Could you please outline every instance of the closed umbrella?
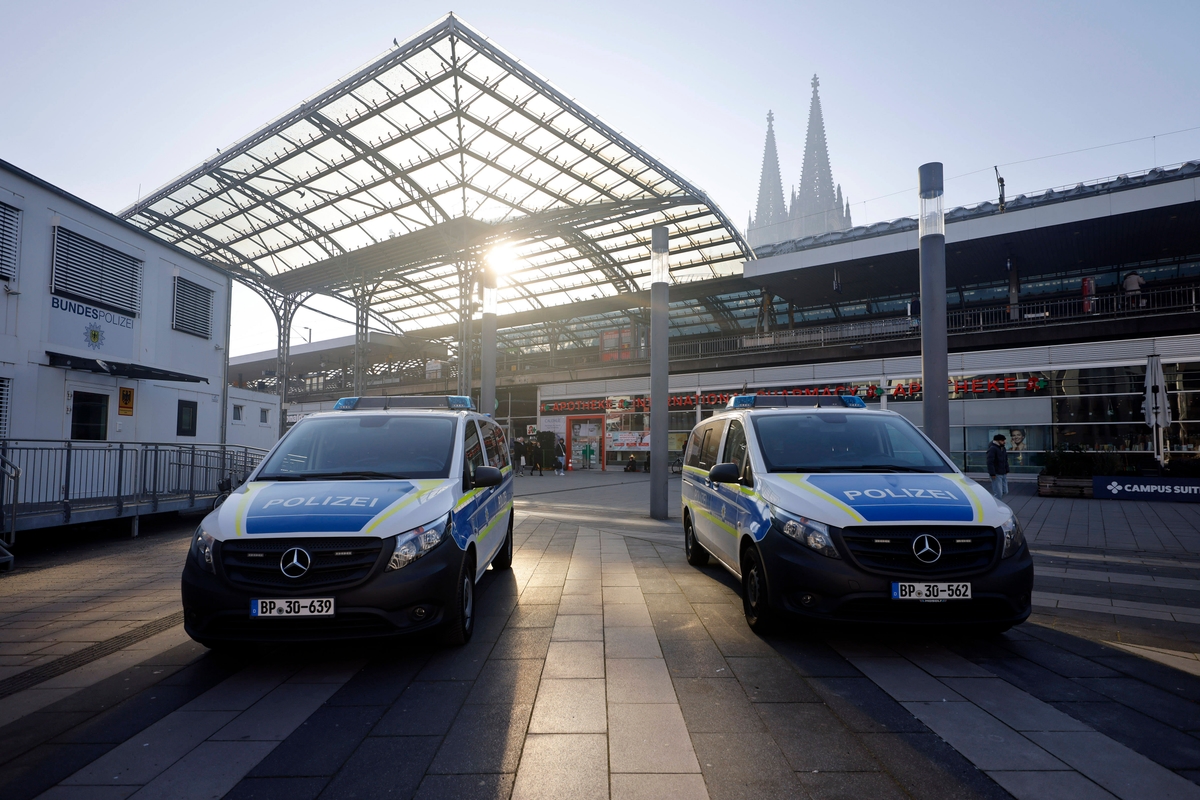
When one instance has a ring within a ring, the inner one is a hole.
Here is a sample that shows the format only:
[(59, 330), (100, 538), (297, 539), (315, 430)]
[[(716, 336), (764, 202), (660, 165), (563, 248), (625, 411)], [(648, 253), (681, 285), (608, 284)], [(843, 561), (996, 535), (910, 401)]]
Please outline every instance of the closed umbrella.
[(1155, 457), (1162, 464), (1165, 459), (1162, 443), (1162, 430), (1169, 427), (1171, 423), (1171, 414), (1166, 389), (1166, 384), (1161, 362), (1161, 357), (1157, 355), (1148, 356), (1144, 390), (1144, 411), (1146, 424), (1154, 430)]

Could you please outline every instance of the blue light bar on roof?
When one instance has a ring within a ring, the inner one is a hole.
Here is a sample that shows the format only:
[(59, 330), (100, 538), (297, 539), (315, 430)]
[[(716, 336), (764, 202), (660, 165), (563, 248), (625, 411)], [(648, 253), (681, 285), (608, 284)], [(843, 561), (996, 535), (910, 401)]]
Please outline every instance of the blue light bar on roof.
[(447, 396), (447, 400), (449, 408), (459, 410), (473, 410), (474, 406), (472, 398), (468, 396)]
[(864, 409), (867, 407), (863, 399), (856, 395), (841, 395), (818, 396), (804, 395), (740, 395), (731, 397), (727, 405), (727, 410), (741, 410), (761, 408), (837, 407)]
[(359, 397), (344, 397), (337, 400), (334, 407), (334, 410), (354, 410), (358, 402)]
[(366, 397), (344, 397), (336, 401), (334, 410), (346, 411), (357, 410), (384, 410), (405, 408), (416, 409), (474, 410), (472, 398), (465, 396), (368, 396)]

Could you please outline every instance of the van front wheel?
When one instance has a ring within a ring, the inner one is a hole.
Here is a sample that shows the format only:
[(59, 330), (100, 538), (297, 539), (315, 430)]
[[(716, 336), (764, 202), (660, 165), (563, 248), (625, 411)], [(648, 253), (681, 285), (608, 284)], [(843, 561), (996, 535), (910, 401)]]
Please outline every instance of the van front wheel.
[(775, 619), (775, 614), (770, 606), (768, 586), (762, 561), (756, 547), (750, 545), (742, 555), (742, 581), (744, 613), (749, 627), (757, 633), (765, 633), (772, 629)]
[(709, 562), (709, 553), (697, 542), (694, 532), (694, 528), (692, 524), (690, 514), (685, 514), (684, 522), (685, 544), (685, 553), (687, 561), (691, 566), (700, 567), (706, 566)]

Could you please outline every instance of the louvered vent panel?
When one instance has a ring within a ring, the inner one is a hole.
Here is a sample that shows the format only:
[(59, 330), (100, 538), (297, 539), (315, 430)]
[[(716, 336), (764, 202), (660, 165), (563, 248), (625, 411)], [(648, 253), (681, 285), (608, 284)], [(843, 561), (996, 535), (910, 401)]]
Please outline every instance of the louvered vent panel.
[(0, 278), (10, 279), (16, 275), (16, 266), (19, 223), (20, 210), (0, 202)]
[(0, 378), (0, 439), (7, 439), (9, 435), (9, 424), (11, 401), (11, 394), (12, 380), (8, 378)]
[(211, 337), (211, 317), (213, 298), (212, 290), (176, 275), (174, 282), (173, 319), (172, 327), (177, 330), (207, 339)]
[(53, 291), (67, 294), (135, 316), (140, 312), (142, 261), (61, 227), (55, 227), (52, 287)]

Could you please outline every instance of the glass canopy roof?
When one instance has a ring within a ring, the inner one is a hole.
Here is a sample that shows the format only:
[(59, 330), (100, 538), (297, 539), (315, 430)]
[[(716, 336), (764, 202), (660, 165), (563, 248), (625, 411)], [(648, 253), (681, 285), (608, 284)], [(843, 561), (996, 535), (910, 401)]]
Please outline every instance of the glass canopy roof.
[[(458, 322), (465, 273), (488, 258), (507, 274), (500, 280), (499, 313), (503, 316), (648, 289), (651, 227), (667, 225), (671, 236), (671, 275), (676, 283), (735, 275), (753, 254), (729, 220), (705, 193), (653, 158), (452, 14), (353, 74), (121, 212), (122, 217), (183, 248), (226, 267), (248, 283), (286, 293), (308, 288), (350, 298), (354, 284), (372, 287), (371, 310), (401, 330), (415, 332)], [(346, 265), (344, 280), (304, 285), (325, 263)], [(430, 253), (428, 240), (443, 229), (447, 246)], [(371, 275), (360, 270), (367, 253), (373, 253)], [(392, 239), (423, 242), (406, 249)]]

